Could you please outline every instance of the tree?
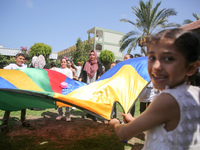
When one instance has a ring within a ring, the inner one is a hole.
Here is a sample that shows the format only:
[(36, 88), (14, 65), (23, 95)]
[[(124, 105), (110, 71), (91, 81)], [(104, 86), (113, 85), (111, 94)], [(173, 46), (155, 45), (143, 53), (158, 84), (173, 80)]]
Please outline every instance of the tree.
[(105, 66), (105, 70), (106, 72), (109, 68), (109, 63), (113, 62), (115, 59), (114, 53), (112, 51), (106, 50), (102, 50), (104, 51), (101, 51), (99, 59), (103, 64)]
[[(187, 20), (184, 20), (183, 24), (189, 24), (193, 22), (193, 21), (189, 19), (185, 19)], [(196, 20), (200, 20), (200, 16), (198, 14), (194, 13), (192, 15), (194, 16)]]
[(81, 39), (79, 37), (76, 44), (76, 48), (74, 51), (73, 49), (71, 53), (72, 55), (72, 59), (75, 64), (77, 64), (78, 60), (80, 62), (84, 61), (82, 62), (86, 62), (89, 58), (89, 53), (92, 49), (92, 43), (90, 42), (90, 38), (84, 46), (83, 43)]
[(7, 62), (7, 58), (3, 55), (0, 54), (0, 63), (6, 63)]
[(124, 35), (122, 39), (120, 41), (120, 50), (121, 52), (129, 46), (127, 53), (128, 52), (129, 53), (136, 48), (136, 46), (140, 43), (141, 48), (141, 52), (145, 54), (146, 56), (146, 49), (143, 48), (151, 35), (155, 29), (160, 30), (159, 26), (160, 27), (162, 28), (171, 27), (176, 27), (180, 26), (180, 25), (173, 23), (168, 23), (168, 19), (166, 19), (170, 16), (173, 16), (177, 14), (177, 12), (173, 9), (166, 9), (166, 8), (159, 10), (158, 9), (161, 3), (162, 2), (157, 3), (155, 7), (153, 9), (153, 0), (149, 0), (149, 1), (145, 3), (141, 0), (139, 2), (139, 7), (133, 6), (135, 7), (132, 7), (133, 12), (137, 18), (135, 23), (127, 19), (122, 19), (119, 21), (123, 22), (127, 22), (132, 24), (137, 29), (142, 33), (138, 33), (137, 31), (133, 31), (133, 30)]
[(76, 49), (75, 49), (71, 51), (72, 59), (75, 64), (77, 64), (78, 61), (82, 60), (83, 48), (82, 41), (79, 37), (76, 43)]
[(32, 47), (31, 45), (30, 51), (31, 52), (29, 52), (31, 57), (36, 56), (42, 55), (46, 58), (45, 59), (49, 58), (49, 56), (52, 52), (52, 48), (49, 46), (43, 43), (35, 43)]
[(7, 58), (3, 55), (0, 54), (0, 68), (3, 68), (4, 66), (7, 62)]
[(84, 55), (82, 61), (86, 62), (89, 58), (89, 54), (92, 49), (93, 49), (93, 45), (91, 41), (89, 40), (91, 39), (88, 39), (86, 44), (84, 46)]

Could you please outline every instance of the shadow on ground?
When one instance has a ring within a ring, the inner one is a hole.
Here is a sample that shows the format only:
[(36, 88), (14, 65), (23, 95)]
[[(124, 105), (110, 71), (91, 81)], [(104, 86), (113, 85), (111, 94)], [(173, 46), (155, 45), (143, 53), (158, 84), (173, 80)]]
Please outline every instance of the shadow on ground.
[(142, 149), (143, 143), (142, 134), (133, 139), (138, 139), (136, 140), (131, 140), (126, 143), (119, 140), (116, 136), (112, 128), (108, 125), (104, 124), (100, 121), (95, 122), (90, 119), (84, 119), (80, 117), (85, 113), (71, 110), (71, 117), (72, 121), (67, 123), (64, 117), (61, 121), (57, 121), (54, 119), (58, 116), (57, 111), (45, 110), (47, 111), (43, 111), (39, 117), (33, 116), (27, 116), (27, 121), (32, 125), (29, 127), (23, 127), (20, 120), (15, 117), (10, 117), (9, 124), (10, 132), (0, 132), (0, 145), (1, 149), (8, 150), (12, 149), (13, 150), (19, 150), (17, 149), (26, 150), (41, 150), (45, 149), (52, 150), (56, 149), (67, 150), (112, 150), (132, 150), (130, 149), (138, 150)]

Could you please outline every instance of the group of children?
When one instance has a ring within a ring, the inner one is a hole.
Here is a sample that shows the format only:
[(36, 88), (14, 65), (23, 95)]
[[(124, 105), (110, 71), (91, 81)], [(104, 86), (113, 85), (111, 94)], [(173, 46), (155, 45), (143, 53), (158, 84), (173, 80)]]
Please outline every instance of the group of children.
[[(144, 150), (186, 150), (194, 149), (195, 150), (200, 149), (200, 87), (196, 85), (191, 85), (190, 79), (194, 74), (199, 73), (200, 61), (200, 41), (198, 36), (194, 33), (177, 28), (173, 29), (164, 30), (150, 37), (149, 41), (147, 55), (148, 53), (148, 71), (151, 82), (152, 85), (149, 85), (151, 89), (155, 88), (156, 90), (161, 91), (160, 93), (155, 95), (151, 104), (149, 105), (147, 110), (143, 110), (146, 106), (141, 110), (141, 115), (135, 118), (130, 114), (122, 114), (125, 123), (121, 125), (119, 120), (114, 118), (110, 120), (109, 124), (114, 127), (116, 135), (122, 140), (128, 140), (140, 133), (146, 131), (145, 143), (143, 149)], [(4, 69), (14, 69), (23, 68), (24, 56), (23, 54), (19, 54), (15, 57), (16, 63), (5, 67)], [(68, 77), (73, 78), (72, 71), (67, 66), (67, 59), (64, 57), (61, 61), (61, 67), (58, 71), (67, 75)], [(7, 130), (7, 124), (9, 113), (7, 110), (2, 121), (4, 126), (2, 131)], [(25, 112), (23, 109), (21, 120), (23, 126), (30, 126), (25, 120)], [(69, 110), (68, 108), (66, 115), (68, 117), (69, 115)], [(59, 115), (61, 116), (63, 112), (59, 111)], [(68, 118), (67, 121), (71, 121)]]
[[(74, 78), (74, 76), (77, 78), (73, 68), (71, 67), (67, 67), (67, 62), (69, 66), (70, 63), (72, 67), (72, 62), (65, 57), (61, 59), (61, 66), (62, 67), (58, 68), (55, 66), (53, 66), (57, 68), (55, 70), (64, 74), (70, 78)], [(25, 55), (22, 53), (18, 53), (15, 57), (15, 63), (12, 63), (7, 66), (6, 66), (2, 69), (18, 69), (27, 68), (26, 59)], [(30, 67), (31, 68), (46, 68), (46, 62), (44, 56), (40, 55), (38, 57), (36, 56), (33, 57), (32, 60)], [(8, 126), (8, 122), (10, 114), (10, 111), (5, 111), (3, 118), (2, 126), (1, 131), (9, 131)], [(25, 127), (29, 127), (30, 125), (29, 123), (25, 121), (26, 117), (26, 109), (22, 110), (21, 111), (21, 121), (23, 126)], [(66, 107), (66, 121), (71, 121), (70, 114), (70, 112), (69, 107)], [(55, 119), (57, 120), (61, 120), (63, 114), (62, 109), (62, 107), (61, 106), (58, 110), (59, 116)]]

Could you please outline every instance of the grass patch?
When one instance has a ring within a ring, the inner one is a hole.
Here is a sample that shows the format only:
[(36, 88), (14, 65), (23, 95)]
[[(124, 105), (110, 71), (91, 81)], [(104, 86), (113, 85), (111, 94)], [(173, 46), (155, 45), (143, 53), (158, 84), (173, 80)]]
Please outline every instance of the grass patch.
[[(117, 118), (118, 118), (122, 121), (123, 120), (122, 113), (124, 113), (122, 108), (121, 105), (117, 103), (116, 108), (117, 106)], [(140, 108), (140, 103), (138, 100), (135, 104), (135, 117), (139, 115), (140, 115), (139, 106)]]
[[(20, 119), (21, 111), (15, 111), (11, 112), (10, 116), (9, 123), (10, 132), (0, 132), (0, 145), (1, 149), (8, 150), (12, 149), (13, 150), (53, 150), (57, 149), (62, 150), (109, 150), (129, 150), (133, 149), (136, 150), (140, 150), (143, 146), (144, 140), (142, 135), (133, 138), (126, 143), (119, 140), (116, 136), (113, 129), (108, 125), (104, 125), (101, 121), (94, 122), (90, 119), (83, 119), (80, 117), (86, 113), (81, 110), (77, 109), (71, 111), (72, 118), (72, 122), (66, 122), (64, 117), (61, 121), (56, 121), (55, 118), (57, 117), (58, 113), (56, 109), (48, 109), (39, 111), (35, 111), (27, 109), (26, 117), (29, 123), (30, 121), (31, 127), (27, 128), (22, 127)], [(117, 117), (121, 120), (122, 109), (118, 103), (117, 106)], [(135, 116), (139, 116), (139, 102), (136, 102)], [(5, 111), (0, 110), (0, 123), (2, 123), (2, 119)]]

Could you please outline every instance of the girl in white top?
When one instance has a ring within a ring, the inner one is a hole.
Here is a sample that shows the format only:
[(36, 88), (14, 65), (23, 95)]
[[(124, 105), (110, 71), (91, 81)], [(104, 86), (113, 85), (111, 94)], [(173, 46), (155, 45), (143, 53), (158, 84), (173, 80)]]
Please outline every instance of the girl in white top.
[(76, 72), (76, 68), (71, 60), (67, 60), (67, 66), (72, 72), (73, 78), (74, 80), (78, 80), (78, 78)]
[[(65, 57), (64, 56), (61, 60), (61, 68), (57, 69), (56, 71), (57, 71), (63, 74), (72, 79), (73, 78), (72, 71), (68, 68), (67, 67), (67, 60), (69, 60)], [(67, 122), (71, 121), (70, 114), (70, 109), (69, 107), (65, 107), (66, 109), (66, 114), (65, 112), (66, 120), (67, 121), (69, 121)], [(58, 110), (59, 116), (55, 119), (57, 120), (61, 120), (62, 118), (63, 113), (62, 108), (63, 107), (59, 107)]]
[(63, 74), (72, 79), (73, 77), (72, 71), (67, 67), (67, 60), (69, 60), (65, 57), (64, 56), (61, 60), (61, 67), (60, 68), (55, 71), (57, 71)]
[(162, 91), (161, 93), (154, 97), (154, 99), (146, 111), (136, 118), (134, 118), (129, 114), (123, 114), (124, 120), (128, 122), (127, 124), (120, 124), (117, 119), (111, 119), (110, 124), (114, 126), (117, 136), (123, 140), (128, 140), (139, 133), (147, 130), (143, 150), (200, 150), (200, 87), (189, 85), (188, 77), (194, 75), (200, 65), (200, 41), (197, 35), (191, 32), (185, 31), (181, 29), (171, 29), (162, 31), (150, 38), (148, 54), (148, 72), (154, 87), (155, 88)]

